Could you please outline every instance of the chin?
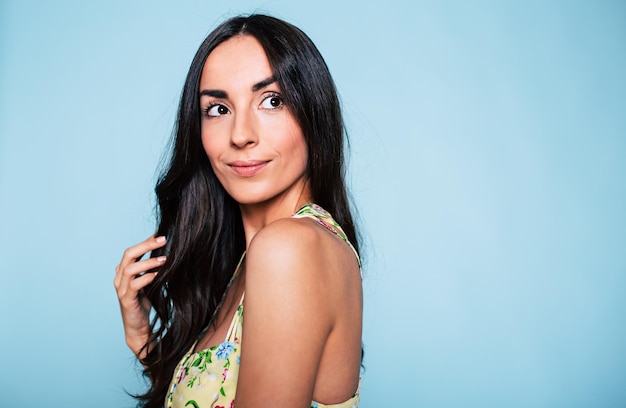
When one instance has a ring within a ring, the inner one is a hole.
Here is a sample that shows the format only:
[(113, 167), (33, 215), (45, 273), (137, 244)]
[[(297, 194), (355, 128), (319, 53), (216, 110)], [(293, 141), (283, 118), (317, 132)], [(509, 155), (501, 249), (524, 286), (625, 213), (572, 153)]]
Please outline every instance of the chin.
[(274, 195), (265, 193), (266, 194), (253, 194), (249, 193), (243, 194), (236, 194), (230, 196), (241, 206), (257, 206), (270, 205), (274, 203), (282, 202), (287, 197), (279, 193)]
[(277, 196), (264, 193), (257, 193), (249, 191), (245, 191), (229, 192), (229, 194), (238, 204), (243, 205), (251, 205), (262, 204), (270, 201)]

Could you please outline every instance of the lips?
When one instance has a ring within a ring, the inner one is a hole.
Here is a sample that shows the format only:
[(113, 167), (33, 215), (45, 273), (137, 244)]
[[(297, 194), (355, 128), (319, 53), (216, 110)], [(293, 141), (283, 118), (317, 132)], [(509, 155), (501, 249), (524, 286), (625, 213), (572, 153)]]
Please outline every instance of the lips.
[(236, 174), (237, 174), (243, 177), (252, 177), (264, 168), (270, 161), (252, 160), (246, 160), (244, 161), (235, 161), (227, 164)]

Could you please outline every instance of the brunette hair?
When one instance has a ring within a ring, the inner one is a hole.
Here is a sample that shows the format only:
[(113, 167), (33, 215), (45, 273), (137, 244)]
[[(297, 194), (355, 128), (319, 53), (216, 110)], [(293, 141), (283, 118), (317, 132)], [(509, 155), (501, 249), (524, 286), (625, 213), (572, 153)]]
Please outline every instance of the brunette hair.
[(220, 44), (236, 35), (250, 35), (257, 39), (264, 49), (287, 106), (294, 114), (302, 130), (308, 149), (307, 176), (314, 202), (328, 210), (342, 227), (358, 251), (358, 242), (345, 184), (343, 146), (345, 134), (337, 92), (325, 61), (309, 37), (295, 26), (273, 17), (262, 15), (232, 17), (213, 30), (200, 46), (190, 66), (182, 93), (174, 132), (171, 157), (156, 186), (158, 225), (157, 235), (166, 235), (167, 247), (153, 252), (152, 256), (167, 255), (167, 260), (155, 279), (145, 292), (154, 310), (149, 341), (141, 350), (147, 354), (141, 361), (145, 374), (150, 380), (150, 389), (137, 397), (143, 407), (162, 407), (176, 366), (210, 320), (245, 249), (245, 237), (238, 203), (228, 195), (214, 174), (201, 142), (201, 114), (199, 98), (199, 84), (203, 66), (209, 54)]

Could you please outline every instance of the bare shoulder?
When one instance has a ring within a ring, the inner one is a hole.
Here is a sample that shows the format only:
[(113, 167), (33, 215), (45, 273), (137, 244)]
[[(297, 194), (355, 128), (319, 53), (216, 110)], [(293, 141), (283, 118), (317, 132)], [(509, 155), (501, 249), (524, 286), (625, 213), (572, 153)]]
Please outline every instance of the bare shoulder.
[(304, 253), (313, 246), (319, 243), (320, 236), (319, 232), (313, 223), (305, 219), (285, 218), (276, 221), (266, 226), (255, 235), (250, 244), (248, 256), (254, 256), (258, 251), (267, 254), (269, 250), (273, 254), (286, 253), (284, 255)]
[(265, 266), (286, 273), (302, 274), (314, 279), (337, 276), (336, 269), (350, 269), (357, 266), (356, 258), (350, 247), (333, 233), (327, 230), (310, 218), (286, 218), (277, 221), (263, 228), (253, 239), (248, 250), (248, 266)]
[(258, 307), (259, 303), (270, 304), (274, 298), (281, 301), (275, 307), (288, 307), (293, 310), (308, 311), (316, 315), (300, 316), (306, 320), (324, 319), (326, 328), (333, 326), (337, 316), (341, 311), (350, 309), (347, 304), (360, 299), (361, 282), (359, 266), (352, 249), (340, 238), (310, 218), (285, 218), (277, 221), (267, 226), (257, 233), (249, 245), (246, 262), (246, 278), (245, 282), (246, 297), (248, 304)]
[(281, 287), (287, 290), (293, 290), (297, 287), (310, 287), (317, 274), (324, 269), (325, 260), (323, 256), (314, 256), (321, 250), (323, 238), (315, 228), (314, 224), (307, 220), (286, 218), (277, 221), (267, 226), (257, 233), (249, 245), (246, 262), (247, 282), (251, 283), (255, 288), (264, 287), (269, 283), (276, 289)]
[[(290, 403), (280, 406), (294, 406), (298, 398), (308, 404), (313, 398), (318, 386), (318, 375), (324, 378), (335, 387), (350, 389), (358, 378), (358, 362), (360, 358), (361, 318), (354, 318), (361, 315), (360, 279), (355, 255), (347, 244), (310, 218), (285, 218), (268, 225), (255, 235), (248, 247), (245, 268), (245, 312), (242, 342), (246, 344), (242, 349), (237, 397), (258, 399), (269, 392), (266, 399), (276, 401), (278, 392), (286, 395)], [(346, 355), (352, 355), (356, 374), (345, 375)], [(327, 384), (322, 382), (319, 387), (328, 393)], [(347, 385), (336, 380), (345, 377), (349, 380)]]
[(249, 244), (245, 268), (245, 313), (242, 342), (246, 344), (242, 349), (238, 388), (238, 396), (259, 399), (261, 394), (267, 394), (267, 400), (276, 400), (278, 390), (291, 402), (283, 406), (295, 406), (294, 402), (299, 398), (304, 402), (297, 406), (304, 406), (318, 395), (326, 395), (333, 399), (344, 400), (346, 389), (352, 393), (358, 380), (362, 323), (362, 297), (359, 267), (352, 249), (340, 238), (310, 218), (285, 218), (270, 224), (257, 233)]

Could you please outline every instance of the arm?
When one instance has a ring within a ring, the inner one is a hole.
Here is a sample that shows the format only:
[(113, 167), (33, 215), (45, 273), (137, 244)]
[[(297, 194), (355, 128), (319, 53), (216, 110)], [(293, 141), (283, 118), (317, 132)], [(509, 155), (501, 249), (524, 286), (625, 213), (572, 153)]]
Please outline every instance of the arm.
[(270, 225), (258, 233), (250, 244), (246, 262), (246, 294), (243, 325), (242, 352), (236, 403), (237, 408), (265, 406), (280, 407), (310, 407), (321, 357), (334, 322), (333, 309), (328, 299), (330, 279), (327, 279), (332, 262), (320, 255), (323, 237), (310, 221), (287, 219)]
[(165, 262), (165, 257), (161, 257), (138, 260), (148, 252), (165, 246), (165, 237), (151, 237), (146, 240), (126, 250), (120, 263), (116, 268), (116, 275), (114, 279), (114, 284), (119, 301), (127, 345), (140, 360), (145, 356), (146, 349), (140, 356), (141, 350), (148, 340), (150, 332), (149, 314), (151, 306), (147, 298), (142, 294), (141, 290), (155, 279), (156, 273), (146, 273), (147, 271), (160, 266)]

